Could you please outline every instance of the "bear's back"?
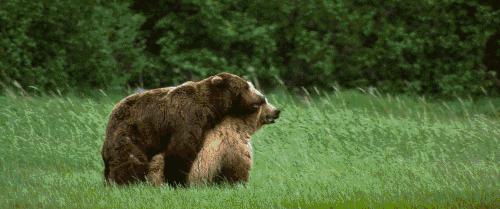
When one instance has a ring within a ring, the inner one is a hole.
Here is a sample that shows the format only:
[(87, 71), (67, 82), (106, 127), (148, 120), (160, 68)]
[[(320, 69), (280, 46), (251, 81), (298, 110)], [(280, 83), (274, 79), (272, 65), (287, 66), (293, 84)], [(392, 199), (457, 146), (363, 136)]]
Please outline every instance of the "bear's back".
[(142, 117), (135, 117), (148, 112), (152, 112), (155, 106), (159, 105), (159, 100), (170, 92), (174, 87), (167, 87), (161, 88), (148, 90), (136, 93), (128, 96), (123, 99), (116, 104), (111, 112), (108, 123), (107, 130), (107, 138), (113, 134), (119, 127), (124, 125), (127, 123), (134, 122), (131, 120), (136, 120)]

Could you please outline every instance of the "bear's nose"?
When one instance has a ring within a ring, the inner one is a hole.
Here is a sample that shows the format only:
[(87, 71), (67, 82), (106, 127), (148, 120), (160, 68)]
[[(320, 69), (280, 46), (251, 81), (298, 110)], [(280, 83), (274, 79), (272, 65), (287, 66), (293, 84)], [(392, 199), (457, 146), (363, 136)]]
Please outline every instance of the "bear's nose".
[(274, 117), (275, 119), (279, 118), (281, 111), (282, 110), (276, 109), (275, 112)]

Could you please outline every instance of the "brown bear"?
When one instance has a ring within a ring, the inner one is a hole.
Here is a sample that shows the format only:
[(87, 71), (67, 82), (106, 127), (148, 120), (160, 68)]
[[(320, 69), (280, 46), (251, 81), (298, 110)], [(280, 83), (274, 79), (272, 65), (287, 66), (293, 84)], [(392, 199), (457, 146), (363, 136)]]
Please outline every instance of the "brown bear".
[[(261, 128), (263, 125), (273, 123), (279, 117), (280, 111), (267, 102), (260, 106), (258, 112), (242, 116), (226, 116), (222, 122), (206, 133), (203, 146), (195, 160), (188, 175), (187, 180), (189, 185), (197, 185), (209, 183), (216, 183), (224, 181), (231, 183), (247, 182), (249, 177), (249, 172), (252, 166), (252, 147), (250, 141), (251, 135)], [(164, 152), (154, 156), (151, 160), (147, 180), (157, 186), (168, 180), (164, 176), (164, 172), (171, 167), (164, 167)]]
[(104, 163), (104, 175), (107, 182), (114, 182), (118, 184), (125, 184), (144, 180), (148, 170), (149, 160), (161, 150), (164, 154), (165, 165), (170, 168), (165, 173), (170, 183), (176, 185), (185, 183), (187, 174), (203, 143), (204, 133), (220, 122), (222, 118), (228, 115), (244, 115), (257, 111), (260, 105), (265, 102), (264, 96), (257, 91), (245, 80), (235, 75), (227, 73), (221, 73), (197, 82), (187, 82), (179, 86), (155, 89), (132, 95), (119, 102), (114, 108), (109, 118), (105, 139), (102, 149), (102, 155)]

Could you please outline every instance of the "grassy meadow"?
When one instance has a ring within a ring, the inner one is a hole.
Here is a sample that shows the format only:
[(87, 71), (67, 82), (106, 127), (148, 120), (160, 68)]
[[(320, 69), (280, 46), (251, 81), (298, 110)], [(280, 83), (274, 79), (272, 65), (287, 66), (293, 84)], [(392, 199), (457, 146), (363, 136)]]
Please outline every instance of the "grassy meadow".
[(254, 156), (254, 166), (249, 184), (245, 186), (216, 186), (174, 189), (168, 186), (157, 188), (145, 183), (126, 187), (104, 187), (102, 172), (103, 168), (100, 152), (108, 115), (114, 104), (124, 96), (118, 94), (108, 95), (101, 91), (90, 97), (46, 95), (32, 97), (6, 94), (0, 97), (0, 208), (500, 208), (500, 98), (479, 99), (457, 98), (446, 101), (429, 100), (422, 97), (392, 96), (347, 91), (334, 93), (306, 92), (300, 96), (282, 92), (270, 94), (270, 102), (283, 109), (282, 116), (277, 123), (265, 127), (253, 136)]

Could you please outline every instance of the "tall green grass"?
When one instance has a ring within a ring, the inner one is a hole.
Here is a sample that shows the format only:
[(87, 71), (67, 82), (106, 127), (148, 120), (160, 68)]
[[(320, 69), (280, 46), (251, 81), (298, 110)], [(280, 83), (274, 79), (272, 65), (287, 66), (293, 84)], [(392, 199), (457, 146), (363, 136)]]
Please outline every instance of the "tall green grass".
[(462, 98), (444, 102), (430, 101), (424, 98), (343, 92), (331, 93), (306, 92), (300, 96), (282, 92), (270, 94), (270, 102), (283, 109), (282, 116), (276, 124), (266, 126), (253, 137), (255, 163), (247, 186), (218, 186), (176, 189), (166, 186), (156, 188), (146, 184), (123, 187), (108, 187), (103, 184), (100, 150), (108, 115), (114, 105), (123, 95), (103, 95), (90, 98), (51, 96), (0, 96), (0, 208), (232, 208), (434, 208), (500, 208), (500, 98), (483, 99), (478, 101)]

